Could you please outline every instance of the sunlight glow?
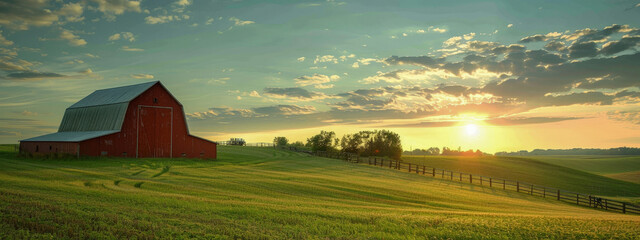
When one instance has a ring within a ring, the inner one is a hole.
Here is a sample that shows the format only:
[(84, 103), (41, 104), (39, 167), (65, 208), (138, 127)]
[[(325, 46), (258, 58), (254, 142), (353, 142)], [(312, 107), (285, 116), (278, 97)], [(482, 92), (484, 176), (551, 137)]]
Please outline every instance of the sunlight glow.
[(478, 130), (478, 126), (476, 124), (470, 123), (466, 125), (465, 126), (465, 131), (467, 135), (471, 136), (475, 136), (477, 134)]

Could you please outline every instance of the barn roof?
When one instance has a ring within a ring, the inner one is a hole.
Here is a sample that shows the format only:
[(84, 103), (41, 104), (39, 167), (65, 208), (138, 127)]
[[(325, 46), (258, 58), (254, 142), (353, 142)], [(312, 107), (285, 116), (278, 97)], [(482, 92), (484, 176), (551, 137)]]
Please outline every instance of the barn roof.
[(155, 82), (150, 82), (126, 86), (105, 89), (97, 90), (92, 93), (76, 103), (69, 107), (69, 109), (74, 108), (90, 107), (91, 106), (105, 105), (121, 103), (128, 103), (154, 85), (160, 81), (153, 81)]
[(21, 141), (27, 142), (31, 141), (44, 142), (78, 142), (94, 138), (120, 132), (116, 130), (117, 131), (97, 131), (75, 132), (59, 132), (40, 136), (23, 140)]
[(66, 109), (63, 119), (58, 130), (60, 132), (75, 132), (98, 131), (107, 131), (120, 130), (124, 121), (129, 102), (159, 82), (157, 81), (145, 83), (106, 89), (97, 90), (73, 105)]

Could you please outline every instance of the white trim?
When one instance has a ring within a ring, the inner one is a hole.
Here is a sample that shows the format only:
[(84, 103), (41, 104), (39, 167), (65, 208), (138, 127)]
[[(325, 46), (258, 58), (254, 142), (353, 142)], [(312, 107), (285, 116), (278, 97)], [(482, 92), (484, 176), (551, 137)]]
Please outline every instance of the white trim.
[(144, 105), (138, 105), (137, 125), (136, 128), (137, 135), (136, 140), (136, 158), (138, 158), (139, 154), (138, 155), (139, 143), (139, 131), (140, 119), (139, 121), (140, 115), (140, 111), (142, 107), (157, 108), (166, 109), (170, 109), (170, 125), (171, 123), (170, 131), (170, 158), (172, 158), (173, 144), (172, 145), (173, 141), (172, 142), (173, 136), (173, 107), (156, 106)]

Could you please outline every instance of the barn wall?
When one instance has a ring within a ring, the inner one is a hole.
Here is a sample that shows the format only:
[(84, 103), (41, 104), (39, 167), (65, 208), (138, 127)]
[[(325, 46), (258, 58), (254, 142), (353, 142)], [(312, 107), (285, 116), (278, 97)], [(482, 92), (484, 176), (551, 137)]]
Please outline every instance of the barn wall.
[(78, 143), (72, 142), (20, 142), (20, 152), (29, 152), (33, 154), (41, 154), (43, 155), (57, 153), (75, 155), (77, 155)]
[[(138, 122), (139, 105), (163, 107), (169, 107), (173, 108), (173, 116), (163, 121), (172, 121), (173, 133), (164, 131), (157, 132), (155, 138), (160, 139), (172, 139), (172, 157), (205, 158), (210, 158), (215, 159), (217, 156), (217, 148), (215, 143), (191, 136), (187, 133), (187, 128), (182, 107), (160, 84), (156, 84), (131, 102), (127, 111), (121, 131), (117, 133), (88, 140), (81, 142), (80, 151), (80, 155), (97, 156), (135, 157), (136, 153)], [(138, 151), (138, 157), (156, 157), (151, 154), (144, 151)], [(170, 123), (165, 122), (154, 124), (166, 125)], [(151, 127), (146, 124), (145, 127)]]

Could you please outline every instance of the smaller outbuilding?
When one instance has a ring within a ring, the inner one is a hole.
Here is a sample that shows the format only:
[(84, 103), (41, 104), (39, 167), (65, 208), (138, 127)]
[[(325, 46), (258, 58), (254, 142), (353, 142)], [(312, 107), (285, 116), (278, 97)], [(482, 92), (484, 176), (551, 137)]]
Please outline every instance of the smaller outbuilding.
[(182, 104), (158, 81), (98, 90), (67, 108), (59, 128), (58, 132), (20, 141), (20, 151), (37, 155), (56, 154), (69, 154), (77, 156), (107, 156), (149, 158), (172, 158), (176, 157), (197, 158), (208, 158), (215, 159), (217, 155), (217, 143), (191, 135), (189, 132)]

